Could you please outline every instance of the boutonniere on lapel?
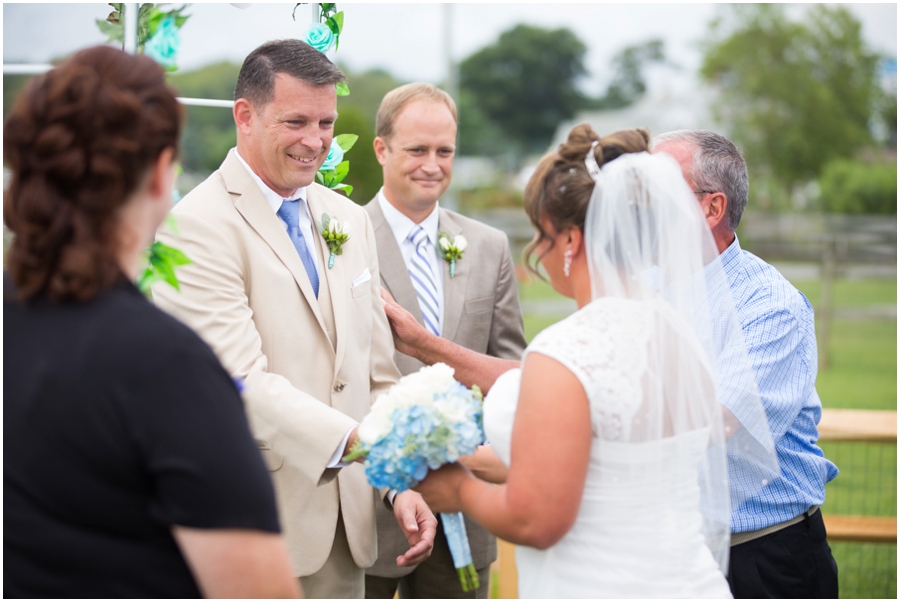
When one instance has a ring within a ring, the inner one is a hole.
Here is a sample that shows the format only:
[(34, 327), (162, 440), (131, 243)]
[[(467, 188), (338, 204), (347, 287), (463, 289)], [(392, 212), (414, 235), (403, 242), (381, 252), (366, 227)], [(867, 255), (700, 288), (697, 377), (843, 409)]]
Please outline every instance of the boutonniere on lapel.
[(342, 248), (344, 243), (349, 239), (350, 233), (350, 223), (340, 223), (338, 219), (330, 216), (324, 212), (321, 219), (317, 223), (320, 232), (328, 246), (330, 253), (327, 265), (329, 269), (333, 268), (335, 256), (342, 254)]
[(444, 259), (450, 263), (449, 272), (451, 278), (455, 276), (455, 268), (456, 262), (462, 258), (462, 255), (468, 244), (464, 236), (460, 235), (451, 238), (450, 234), (442, 231), (438, 233), (438, 240)]

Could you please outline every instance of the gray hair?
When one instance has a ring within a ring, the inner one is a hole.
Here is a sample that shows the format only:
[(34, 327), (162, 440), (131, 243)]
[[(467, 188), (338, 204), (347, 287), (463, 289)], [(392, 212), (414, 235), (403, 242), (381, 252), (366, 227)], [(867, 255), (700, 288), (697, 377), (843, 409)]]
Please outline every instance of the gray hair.
[(250, 53), (244, 61), (238, 76), (234, 93), (234, 100), (244, 98), (257, 108), (263, 107), (271, 101), (274, 93), (275, 75), (282, 73), (315, 86), (333, 85), (347, 80), (345, 76), (325, 55), (304, 42), (296, 39), (288, 39), (267, 42)]
[(726, 195), (727, 201), (726, 226), (732, 231), (736, 230), (744, 212), (748, 199), (749, 181), (746, 163), (740, 152), (732, 142), (720, 134), (705, 130), (679, 130), (655, 136), (651, 142), (651, 148), (672, 143), (685, 143), (693, 149), (691, 168), (691, 176), (694, 186), (701, 190), (721, 191)]

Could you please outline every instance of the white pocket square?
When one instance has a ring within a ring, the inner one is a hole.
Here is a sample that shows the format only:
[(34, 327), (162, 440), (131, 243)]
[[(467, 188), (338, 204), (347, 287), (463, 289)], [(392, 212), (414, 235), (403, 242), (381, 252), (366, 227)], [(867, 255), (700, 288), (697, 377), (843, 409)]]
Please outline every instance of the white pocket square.
[(355, 287), (370, 280), (371, 280), (371, 274), (369, 268), (366, 268), (362, 274), (355, 279), (354, 279), (352, 283), (352, 287)]

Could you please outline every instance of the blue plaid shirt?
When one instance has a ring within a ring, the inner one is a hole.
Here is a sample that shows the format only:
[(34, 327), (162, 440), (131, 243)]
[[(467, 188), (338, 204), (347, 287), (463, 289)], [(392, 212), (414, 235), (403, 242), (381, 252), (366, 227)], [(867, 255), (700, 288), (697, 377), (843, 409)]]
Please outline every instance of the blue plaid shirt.
[(737, 238), (720, 256), (733, 296), (741, 328), (771, 431), (780, 467), (780, 475), (732, 512), (732, 532), (736, 533), (756, 530), (792, 519), (825, 500), (825, 484), (838, 474), (838, 468), (824, 457), (822, 450), (816, 445), (822, 408), (815, 386), (817, 371), (817, 351), (813, 308), (803, 294), (787, 281), (775, 268), (741, 248)]

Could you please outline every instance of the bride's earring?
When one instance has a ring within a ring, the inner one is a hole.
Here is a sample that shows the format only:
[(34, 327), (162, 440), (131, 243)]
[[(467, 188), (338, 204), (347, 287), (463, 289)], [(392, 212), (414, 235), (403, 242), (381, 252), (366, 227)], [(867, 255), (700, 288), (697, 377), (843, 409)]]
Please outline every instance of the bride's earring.
[(570, 273), (572, 258), (572, 251), (570, 250), (565, 252), (564, 259), (564, 266), (563, 270), (566, 277), (570, 277)]

